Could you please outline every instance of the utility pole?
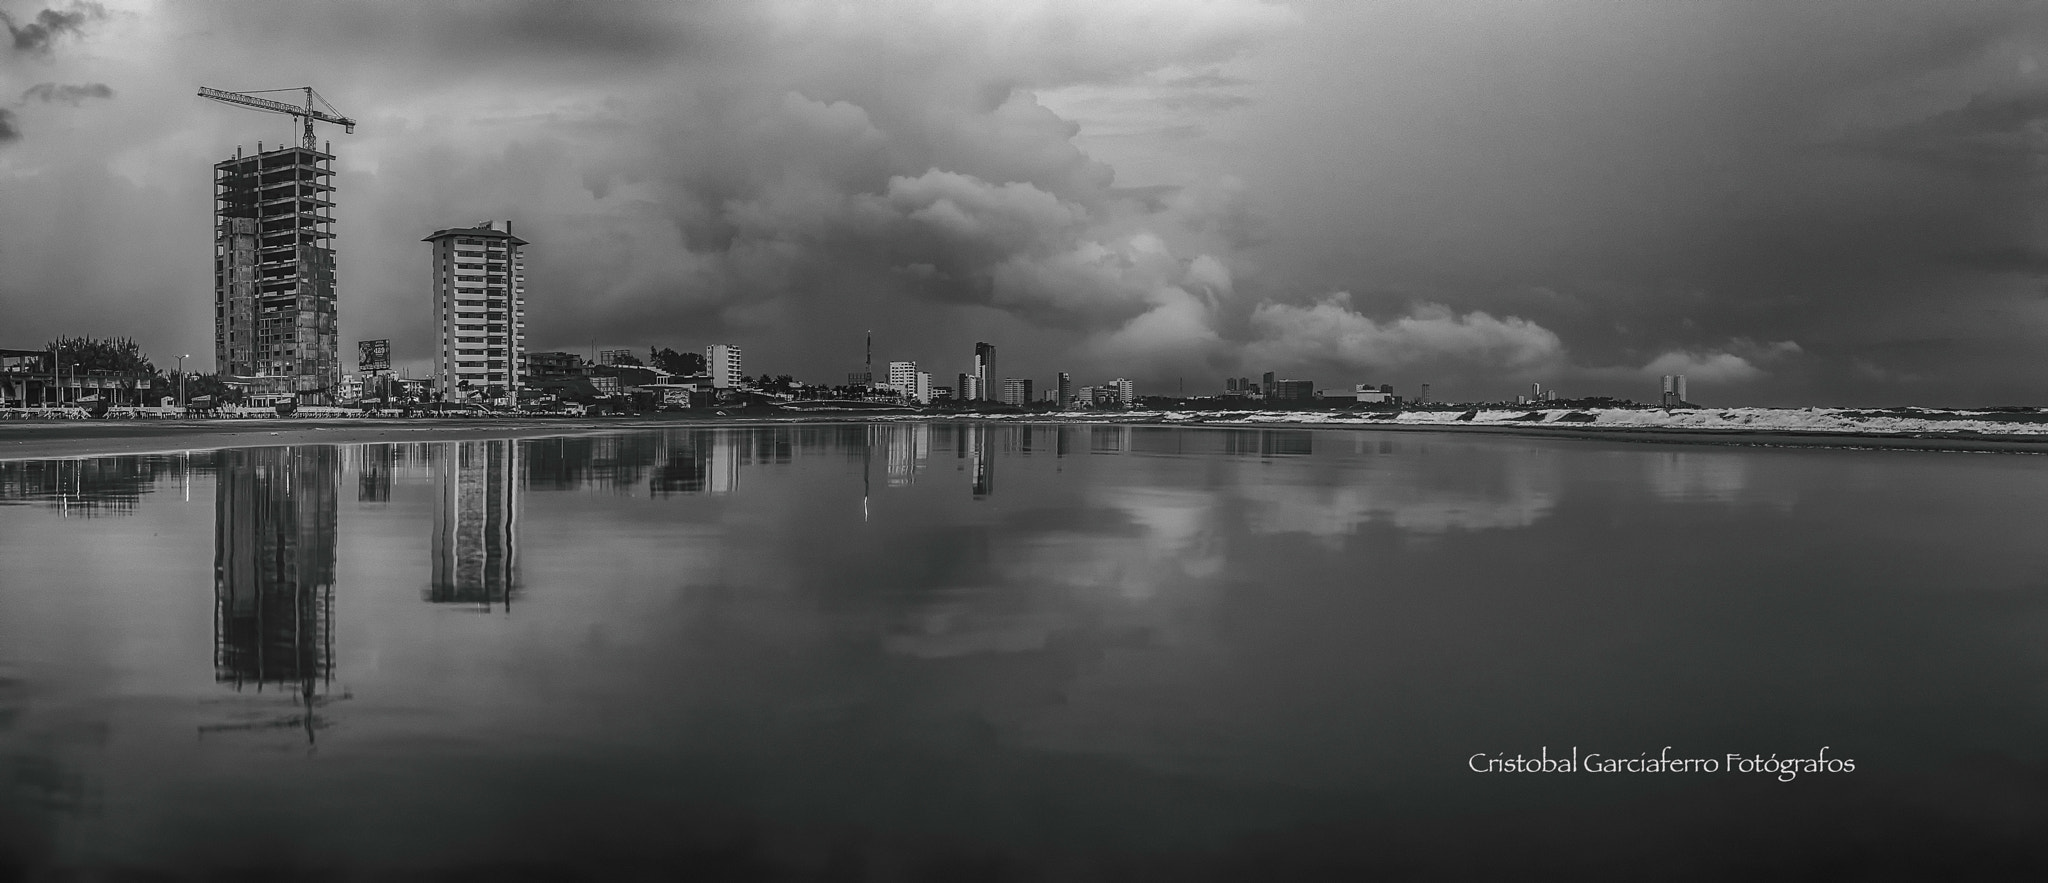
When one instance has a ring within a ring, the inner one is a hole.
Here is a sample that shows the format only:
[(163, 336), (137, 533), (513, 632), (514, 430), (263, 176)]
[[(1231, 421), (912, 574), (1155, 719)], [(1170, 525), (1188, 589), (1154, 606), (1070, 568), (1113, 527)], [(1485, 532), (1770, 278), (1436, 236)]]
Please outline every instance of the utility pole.
[(179, 379), (178, 396), (177, 401), (179, 406), (183, 407), (186, 401), (186, 376), (182, 369), (182, 364), (183, 360), (190, 357), (189, 353), (178, 357), (178, 371)]

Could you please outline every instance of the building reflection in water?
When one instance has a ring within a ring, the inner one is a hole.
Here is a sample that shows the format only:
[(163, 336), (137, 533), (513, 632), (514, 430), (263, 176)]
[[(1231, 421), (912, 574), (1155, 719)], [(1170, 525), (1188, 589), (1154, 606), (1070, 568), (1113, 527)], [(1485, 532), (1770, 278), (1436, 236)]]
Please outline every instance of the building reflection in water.
[(891, 487), (900, 487), (913, 484), (918, 474), (924, 471), (930, 454), (932, 426), (927, 423), (891, 423), (874, 425), (874, 432), (882, 437), (882, 445), (886, 458), (886, 484)]
[(440, 449), (433, 467), (435, 494), (432, 579), (426, 599), (433, 603), (472, 604), (488, 611), (501, 604), (507, 612), (518, 587), (518, 532), (521, 513), (522, 444), (509, 440), (454, 442)]
[(1226, 454), (1267, 458), (1283, 456), (1307, 456), (1313, 454), (1313, 433), (1302, 430), (1258, 430), (1254, 431), (1230, 430), (1224, 434), (1224, 450)]
[(1090, 452), (1096, 454), (1120, 454), (1130, 449), (1131, 427), (1121, 425), (1092, 425), (1088, 427), (1090, 443)]
[(988, 433), (989, 427), (979, 423), (966, 426), (964, 432), (969, 471), (972, 477), (972, 494), (975, 499), (987, 498), (993, 494), (993, 458), (989, 446)]
[(317, 724), (312, 712), (330, 687), (333, 671), (333, 619), (340, 456), (335, 446), (308, 446), (220, 451), (216, 484), (215, 633), (215, 677), (237, 688), (279, 686), (293, 690), (304, 710), (282, 721), (203, 727), (202, 731), (303, 726), (310, 742)]
[[(191, 454), (118, 456), (81, 459), (0, 461), (0, 504), (21, 503), (46, 505), (65, 517), (131, 514), (144, 494), (154, 491), (158, 482), (175, 481), (187, 485), (194, 458)], [(202, 467), (209, 459), (203, 453), (197, 458)]]
[(391, 493), (393, 474), (396, 468), (397, 454), (396, 446), (386, 443), (363, 444), (356, 448), (357, 498), (359, 502), (389, 503)]

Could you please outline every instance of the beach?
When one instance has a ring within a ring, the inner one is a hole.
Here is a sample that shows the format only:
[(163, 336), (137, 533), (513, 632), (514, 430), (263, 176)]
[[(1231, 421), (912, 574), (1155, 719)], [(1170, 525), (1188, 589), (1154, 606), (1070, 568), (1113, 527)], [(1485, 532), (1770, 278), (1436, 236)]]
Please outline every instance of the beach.
[[(1840, 413), (1742, 408), (1749, 423), (1650, 419), (1654, 411), (1619, 412), (1628, 419), (1614, 422), (1568, 422), (1555, 419), (1571, 412), (1483, 411), (1462, 422), (1446, 412), (1407, 412), (1393, 418), (1377, 418), (1357, 412), (1139, 411), (993, 414), (838, 411), (803, 413), (770, 409), (723, 412), (705, 410), (616, 417), (280, 418), (141, 420), (0, 420), (0, 460), (79, 457), (283, 445), (458, 441), (583, 435), (659, 428), (791, 424), (951, 420), (1011, 423), (1208, 425), (1284, 429), (1345, 429), (1613, 440), (1660, 444), (1801, 447), (1995, 453), (2048, 453), (2048, 433), (2040, 423), (1994, 423), (1959, 416), (1955, 419), (1913, 418), (1873, 424), (1834, 416)], [(1544, 420), (1522, 420), (1528, 413), (1544, 414)]]

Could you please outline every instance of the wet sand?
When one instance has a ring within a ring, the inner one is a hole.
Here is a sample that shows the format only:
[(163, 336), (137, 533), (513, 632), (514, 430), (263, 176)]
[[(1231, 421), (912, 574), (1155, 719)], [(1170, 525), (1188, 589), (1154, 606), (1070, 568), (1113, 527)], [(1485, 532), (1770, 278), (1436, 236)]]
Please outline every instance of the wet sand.
[[(0, 421), (0, 460), (57, 458), (303, 444), (351, 444), (389, 442), (427, 442), (586, 435), (662, 428), (846, 422), (896, 416), (858, 412), (801, 413), (769, 412), (722, 415), (692, 412), (628, 417), (564, 418), (255, 418), (251, 419)], [(1574, 426), (1420, 425), (1382, 422), (1322, 423), (1171, 421), (1106, 415), (1099, 419), (1048, 416), (989, 419), (989, 424), (1034, 423), (1161, 425), (1278, 429), (1371, 430), (1400, 432), (1473, 433), (1672, 444), (2048, 454), (2048, 437), (1969, 433), (1867, 434), (1785, 431), (1735, 431), (1719, 429), (1591, 429)], [(928, 419), (981, 419), (968, 415), (937, 414)]]

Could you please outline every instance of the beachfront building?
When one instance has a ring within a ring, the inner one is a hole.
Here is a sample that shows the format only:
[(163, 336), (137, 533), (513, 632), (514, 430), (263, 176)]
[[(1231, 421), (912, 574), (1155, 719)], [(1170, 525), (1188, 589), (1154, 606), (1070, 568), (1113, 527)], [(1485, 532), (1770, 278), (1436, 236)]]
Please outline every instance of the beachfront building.
[(739, 347), (728, 344), (714, 344), (706, 348), (706, 361), (710, 372), (711, 384), (714, 389), (730, 389), (741, 385), (744, 381), (742, 370), (742, 353)]

